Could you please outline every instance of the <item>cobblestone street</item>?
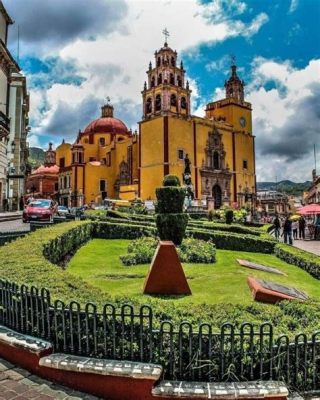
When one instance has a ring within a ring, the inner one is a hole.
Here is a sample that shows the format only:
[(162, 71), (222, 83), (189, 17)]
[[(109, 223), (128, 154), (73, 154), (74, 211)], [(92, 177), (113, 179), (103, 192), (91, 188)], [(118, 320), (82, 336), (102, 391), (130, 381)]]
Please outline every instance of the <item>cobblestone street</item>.
[(52, 399), (67, 400), (76, 400), (80, 399), (87, 400), (96, 400), (99, 398), (60, 386), (31, 374), (27, 371), (20, 368), (16, 368), (10, 363), (0, 358), (0, 400), (19, 399), (27, 399), (48, 400)]

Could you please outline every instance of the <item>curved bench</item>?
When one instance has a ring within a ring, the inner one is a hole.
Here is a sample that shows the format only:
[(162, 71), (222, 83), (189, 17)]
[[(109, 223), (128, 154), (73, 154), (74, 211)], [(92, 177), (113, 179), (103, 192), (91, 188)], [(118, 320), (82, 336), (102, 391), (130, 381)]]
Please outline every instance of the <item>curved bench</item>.
[(39, 360), (43, 357), (52, 353), (53, 347), (51, 343), (42, 339), (18, 333), (0, 324), (0, 356), (18, 365), (35, 373), (38, 373), (39, 369)]
[(225, 382), (217, 383), (174, 381), (163, 381), (153, 388), (152, 392), (153, 396), (163, 398), (177, 398), (175, 397), (191, 399), (214, 399), (218, 400), (233, 399), (260, 399), (264, 398), (273, 399), (286, 399), (288, 395), (288, 391), (284, 383), (275, 381), (239, 382)]
[(88, 392), (110, 400), (114, 400), (152, 399), (152, 391), (155, 381), (158, 381), (162, 373), (162, 366), (153, 364), (126, 361), (108, 360), (76, 356), (56, 353), (42, 358), (39, 363), (41, 368), (41, 374), (47, 378), (82, 391)]

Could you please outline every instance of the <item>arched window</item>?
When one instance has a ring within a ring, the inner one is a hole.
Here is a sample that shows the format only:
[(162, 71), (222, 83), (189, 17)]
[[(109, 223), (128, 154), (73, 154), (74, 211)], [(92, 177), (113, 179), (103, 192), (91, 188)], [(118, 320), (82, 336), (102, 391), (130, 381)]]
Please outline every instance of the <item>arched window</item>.
[(171, 64), (174, 68), (176, 63), (175, 64), (175, 59), (172, 55), (171, 60)]
[(155, 102), (155, 109), (156, 111), (160, 111), (161, 109), (161, 97), (159, 93), (156, 97)]
[(159, 56), (157, 59), (157, 66), (159, 67), (161, 64), (161, 59)]
[(152, 111), (152, 99), (150, 98), (148, 98), (146, 102), (146, 111), (145, 109), (146, 114), (150, 114)]
[(162, 76), (161, 72), (158, 76), (158, 84), (161, 84), (162, 82)]
[(170, 84), (173, 85), (175, 84), (174, 74), (172, 73), (170, 73)]
[(213, 154), (213, 168), (219, 170), (220, 168), (220, 159), (219, 154), (216, 150)]
[(151, 81), (151, 87), (154, 87), (155, 85), (155, 78), (156, 77), (152, 76)]
[(176, 107), (177, 105), (177, 99), (175, 94), (171, 94), (170, 99), (170, 104), (171, 106)]
[(177, 77), (178, 86), (181, 87), (182, 85), (182, 81), (180, 76)]
[(181, 97), (181, 109), (186, 109), (187, 108), (186, 99), (185, 97)]
[(68, 187), (67, 184), (67, 178), (68, 177), (64, 176), (64, 186), (62, 187), (67, 188)]
[(99, 139), (99, 142), (100, 146), (105, 146), (105, 137), (104, 139), (103, 137)]

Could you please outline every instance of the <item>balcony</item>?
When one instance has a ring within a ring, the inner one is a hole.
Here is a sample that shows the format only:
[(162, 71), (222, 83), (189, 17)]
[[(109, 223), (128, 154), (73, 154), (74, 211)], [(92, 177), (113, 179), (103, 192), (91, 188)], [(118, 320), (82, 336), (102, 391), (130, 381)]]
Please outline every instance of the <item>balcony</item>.
[(0, 113), (0, 138), (4, 137), (8, 135), (10, 131), (10, 120), (1, 110)]

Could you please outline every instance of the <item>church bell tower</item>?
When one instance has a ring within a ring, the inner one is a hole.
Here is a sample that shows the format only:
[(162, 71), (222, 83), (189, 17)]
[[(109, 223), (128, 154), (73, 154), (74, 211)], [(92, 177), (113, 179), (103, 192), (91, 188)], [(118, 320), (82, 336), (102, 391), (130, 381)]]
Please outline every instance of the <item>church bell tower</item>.
[(157, 116), (164, 115), (175, 114), (186, 117), (190, 115), (190, 96), (191, 92), (188, 81), (185, 82), (185, 71), (181, 60), (179, 68), (177, 65), (177, 52), (172, 50), (165, 41), (164, 45), (160, 50), (155, 52), (155, 62), (154, 67), (150, 61), (147, 73), (148, 78), (144, 85), (142, 93), (143, 99), (143, 120), (147, 120)]

